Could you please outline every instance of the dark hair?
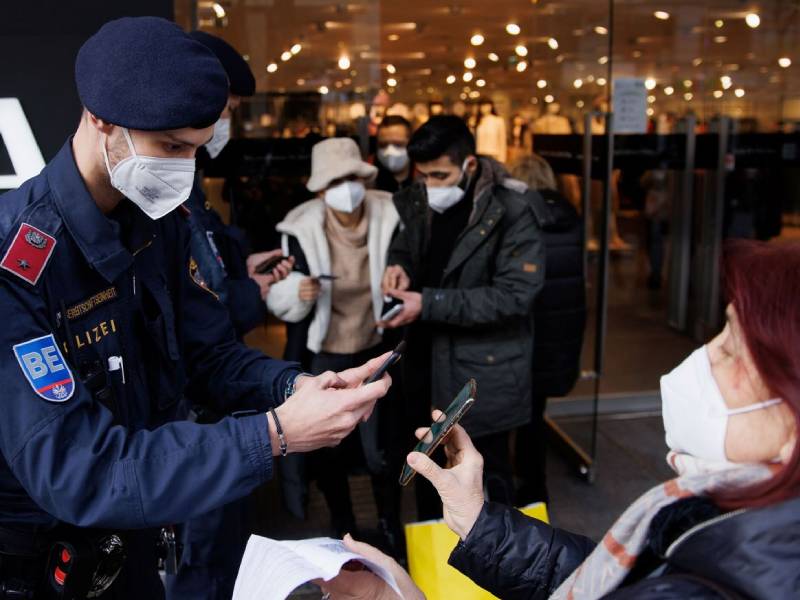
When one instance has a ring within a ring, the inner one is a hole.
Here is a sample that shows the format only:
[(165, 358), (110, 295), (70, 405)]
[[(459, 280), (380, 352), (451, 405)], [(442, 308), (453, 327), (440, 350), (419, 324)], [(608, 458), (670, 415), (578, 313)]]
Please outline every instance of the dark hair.
[[(800, 294), (800, 242), (771, 243), (737, 240), (726, 243), (722, 274), (728, 300), (735, 309), (747, 347), (757, 370), (773, 397), (781, 398), (793, 414), (796, 430), (800, 432), (800, 354), (797, 349), (800, 342), (800, 303), (796, 300)], [(772, 477), (746, 489), (714, 494), (716, 503), (725, 509), (765, 506), (800, 495), (800, 443), (796, 443), (791, 458)]]
[(475, 139), (464, 121), (458, 117), (451, 115), (438, 115), (431, 118), (414, 133), (409, 142), (408, 153), (411, 159), (416, 163), (423, 163), (435, 160), (445, 155), (449, 156), (453, 164), (461, 165), (468, 156), (475, 154)]
[(378, 130), (389, 127), (396, 126), (402, 126), (406, 128), (409, 134), (411, 133), (412, 127), (410, 123), (407, 119), (400, 115), (388, 115), (383, 118), (378, 127)]

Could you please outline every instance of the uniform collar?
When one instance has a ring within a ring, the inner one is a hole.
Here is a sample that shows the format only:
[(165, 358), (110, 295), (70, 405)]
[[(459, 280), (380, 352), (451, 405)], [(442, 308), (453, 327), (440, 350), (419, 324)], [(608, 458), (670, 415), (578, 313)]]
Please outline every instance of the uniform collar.
[(112, 282), (133, 264), (133, 256), (121, 243), (118, 232), (110, 220), (105, 217), (91, 196), (77, 168), (72, 148), (71, 136), (55, 157), (46, 167), (45, 172), (58, 210), (67, 229), (86, 259), (107, 282)]

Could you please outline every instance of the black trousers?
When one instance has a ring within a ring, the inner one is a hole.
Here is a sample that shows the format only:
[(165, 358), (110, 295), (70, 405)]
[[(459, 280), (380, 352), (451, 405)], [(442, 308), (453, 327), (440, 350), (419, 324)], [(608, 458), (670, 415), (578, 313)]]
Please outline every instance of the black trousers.
[(518, 506), (522, 506), (536, 502), (548, 502), (549, 498), (546, 482), (546, 470), (547, 430), (544, 420), (544, 414), (547, 397), (534, 395), (532, 401), (533, 405), (532, 419), (530, 424), (518, 428), (515, 447), (515, 468), (517, 476), (522, 480), (522, 484), (517, 493), (516, 501)]
[[(310, 471), (325, 499), (331, 513), (332, 525), (337, 535), (355, 531), (356, 524), (348, 482), (348, 474), (352, 465), (366, 464), (360, 432), (357, 427), (338, 447), (317, 450), (309, 454)], [(402, 426), (402, 421), (392, 417), (397, 405), (392, 390), (387, 396), (378, 401), (373, 417), (378, 419), (378, 437), (383, 463), (380, 469), (370, 471), (373, 494), (379, 518), (392, 522), (400, 522), (400, 487), (398, 481), (401, 465), (400, 458), (401, 452), (397, 439), (396, 431)], [(337, 354), (321, 352), (314, 356), (311, 363), (311, 372), (316, 375), (329, 370), (337, 372), (358, 366), (384, 352), (384, 344), (353, 354)]]

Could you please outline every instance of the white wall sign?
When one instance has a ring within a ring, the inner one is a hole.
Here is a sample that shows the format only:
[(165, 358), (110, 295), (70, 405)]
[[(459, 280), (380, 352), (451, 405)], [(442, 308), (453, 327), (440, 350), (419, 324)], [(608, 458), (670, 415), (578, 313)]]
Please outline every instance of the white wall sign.
[(18, 98), (0, 98), (0, 133), (10, 158), (15, 174), (11, 175), (0, 175), (0, 190), (16, 189), (26, 180), (38, 174), (46, 164)]
[(613, 92), (614, 133), (647, 133), (647, 98), (648, 92), (645, 86), (645, 80), (638, 78), (621, 78), (614, 79)]

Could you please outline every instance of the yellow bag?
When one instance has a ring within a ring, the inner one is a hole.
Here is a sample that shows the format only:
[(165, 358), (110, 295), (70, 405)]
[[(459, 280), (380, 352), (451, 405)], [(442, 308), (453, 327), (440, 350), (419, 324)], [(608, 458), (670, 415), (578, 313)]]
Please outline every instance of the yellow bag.
[[(429, 600), (487, 600), (497, 598), (478, 586), (447, 563), (449, 557), (459, 539), (447, 526), (442, 519), (424, 522), (407, 524), (405, 528), (409, 571), (412, 578)], [(525, 515), (549, 523), (546, 503), (535, 503), (519, 509)]]

